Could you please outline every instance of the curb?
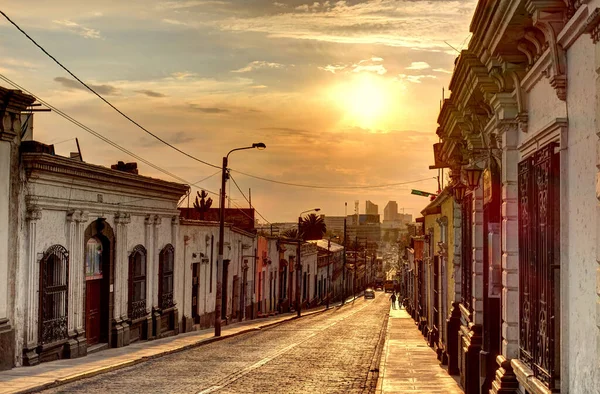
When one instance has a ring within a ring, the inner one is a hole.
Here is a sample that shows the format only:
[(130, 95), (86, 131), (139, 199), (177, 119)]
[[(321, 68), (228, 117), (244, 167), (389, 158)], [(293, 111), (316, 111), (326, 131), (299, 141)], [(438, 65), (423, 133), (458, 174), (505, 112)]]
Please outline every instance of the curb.
[(49, 383), (44, 383), (37, 386), (17, 391), (13, 391), (14, 394), (23, 394), (32, 393), (60, 386), (87, 378), (129, 367), (151, 360), (176, 353), (210, 344), (215, 342), (234, 337), (251, 332), (263, 330), (301, 318), (318, 314), (331, 310), (334, 306), (330, 306), (329, 310), (325, 308), (320, 310), (304, 312), (300, 317), (294, 315), (279, 321), (267, 323), (259, 326), (241, 330), (238, 332), (200, 340), (194, 343), (182, 346), (178, 348), (166, 351), (150, 356), (143, 356), (139, 358), (116, 363), (111, 365), (90, 370), (62, 378)]

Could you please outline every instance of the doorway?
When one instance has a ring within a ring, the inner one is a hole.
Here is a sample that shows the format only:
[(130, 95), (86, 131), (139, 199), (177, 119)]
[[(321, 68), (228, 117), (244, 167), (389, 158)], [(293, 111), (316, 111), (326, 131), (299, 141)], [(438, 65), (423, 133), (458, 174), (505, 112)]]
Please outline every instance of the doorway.
[(103, 343), (110, 343), (110, 292), (112, 261), (114, 246), (114, 237), (111, 227), (102, 219), (98, 219), (89, 225), (85, 235), (86, 242), (85, 247), (85, 262), (84, 266), (85, 272), (85, 328), (88, 347)]
[(192, 268), (193, 273), (192, 280), (192, 317), (195, 325), (200, 323), (199, 304), (198, 300), (200, 277), (200, 263), (193, 263)]

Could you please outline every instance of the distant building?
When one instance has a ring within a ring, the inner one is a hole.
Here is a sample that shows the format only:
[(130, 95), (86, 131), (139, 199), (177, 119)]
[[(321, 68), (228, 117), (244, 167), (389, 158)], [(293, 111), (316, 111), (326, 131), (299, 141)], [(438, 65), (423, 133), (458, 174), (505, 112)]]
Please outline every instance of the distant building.
[(393, 221), (397, 219), (398, 217), (398, 206), (396, 201), (389, 201), (385, 207), (384, 210), (384, 221)]
[(373, 203), (369, 200), (366, 201), (366, 206), (365, 213), (368, 215), (378, 215), (378, 205), (377, 205)]

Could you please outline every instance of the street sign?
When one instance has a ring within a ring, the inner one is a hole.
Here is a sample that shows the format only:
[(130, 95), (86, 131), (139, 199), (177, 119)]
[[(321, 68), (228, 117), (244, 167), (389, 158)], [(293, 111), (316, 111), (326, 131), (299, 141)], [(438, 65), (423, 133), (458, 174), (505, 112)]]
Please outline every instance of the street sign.
[(411, 194), (420, 196), (429, 197), (427, 196), (436, 195), (433, 193), (431, 193), (414, 189), (412, 189), (411, 192)]

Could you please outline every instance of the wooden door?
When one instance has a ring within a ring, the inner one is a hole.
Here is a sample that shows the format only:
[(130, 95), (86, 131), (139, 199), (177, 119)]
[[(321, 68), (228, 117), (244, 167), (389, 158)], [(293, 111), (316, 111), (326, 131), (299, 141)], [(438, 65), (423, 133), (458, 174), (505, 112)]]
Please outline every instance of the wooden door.
[(194, 263), (192, 267), (193, 267), (192, 283), (192, 317), (195, 324), (199, 324), (200, 321), (198, 296), (199, 292), (200, 274), (200, 263)]
[(93, 345), (100, 342), (101, 330), (101, 306), (101, 299), (102, 279), (86, 280), (86, 336), (88, 345)]

